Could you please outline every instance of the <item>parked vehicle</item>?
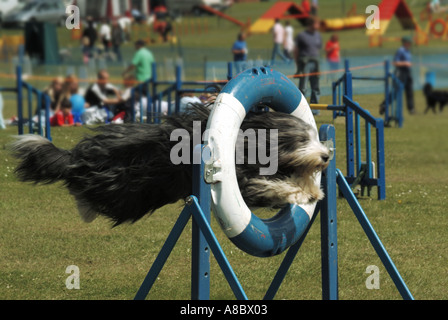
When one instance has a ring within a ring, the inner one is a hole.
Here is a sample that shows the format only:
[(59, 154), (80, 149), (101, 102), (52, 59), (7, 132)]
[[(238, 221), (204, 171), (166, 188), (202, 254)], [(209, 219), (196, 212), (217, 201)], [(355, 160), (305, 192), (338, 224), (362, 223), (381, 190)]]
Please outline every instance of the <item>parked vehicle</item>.
[(25, 4), (26, 0), (0, 0), (0, 23), (6, 15), (10, 12), (15, 9), (21, 9)]
[(37, 22), (46, 22), (55, 23), (64, 26), (67, 18), (66, 12), (66, 8), (63, 2), (59, 0), (40, 1), (36, 0), (35, 1), (27, 2), (20, 10), (16, 11), (14, 10), (5, 16), (3, 20), (3, 27), (11, 27), (15, 26), (22, 27), (28, 22), (36, 21)]

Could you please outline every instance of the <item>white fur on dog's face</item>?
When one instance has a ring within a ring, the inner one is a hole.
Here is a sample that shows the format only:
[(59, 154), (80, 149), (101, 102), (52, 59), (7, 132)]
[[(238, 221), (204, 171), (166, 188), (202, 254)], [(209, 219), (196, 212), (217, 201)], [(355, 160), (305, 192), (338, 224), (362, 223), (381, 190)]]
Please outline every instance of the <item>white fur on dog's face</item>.
[[(316, 130), (310, 128), (309, 132), (310, 138), (310, 142), (308, 146), (305, 150), (305, 155), (310, 157), (310, 162), (314, 163), (317, 171), (321, 171), (326, 169), (329, 163), (330, 156), (330, 152), (329, 148), (322, 144), (319, 139)], [(315, 160), (311, 160), (312, 157)]]
[(291, 159), (291, 163), (296, 169), (297, 167), (296, 173), (300, 176), (310, 176), (317, 171), (321, 171), (326, 169), (329, 163), (330, 155), (330, 150), (320, 142), (317, 136), (317, 132), (312, 128), (307, 129), (308, 139), (305, 144), (301, 145), (292, 153)]

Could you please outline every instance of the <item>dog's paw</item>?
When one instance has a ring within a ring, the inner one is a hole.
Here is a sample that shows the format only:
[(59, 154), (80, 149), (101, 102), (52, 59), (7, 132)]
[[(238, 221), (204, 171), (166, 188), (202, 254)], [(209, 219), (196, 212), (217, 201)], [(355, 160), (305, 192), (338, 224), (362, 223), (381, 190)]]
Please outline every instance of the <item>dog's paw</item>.
[(324, 198), (324, 194), (321, 189), (316, 187), (315, 189), (311, 190), (309, 191), (311, 192), (305, 192), (302, 190), (295, 193), (289, 195), (288, 200), (289, 203), (302, 204), (306, 204), (315, 202)]
[(318, 201), (323, 199), (325, 195), (324, 194), (322, 190), (318, 187), (315, 187), (310, 190), (309, 198), (309, 202), (313, 202)]

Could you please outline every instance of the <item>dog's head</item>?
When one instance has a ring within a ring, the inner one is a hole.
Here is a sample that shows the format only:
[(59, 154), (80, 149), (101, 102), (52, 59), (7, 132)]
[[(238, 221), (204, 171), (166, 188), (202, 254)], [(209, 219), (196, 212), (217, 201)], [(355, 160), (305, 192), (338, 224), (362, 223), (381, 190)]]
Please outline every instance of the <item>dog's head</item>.
[(430, 95), (433, 90), (432, 85), (430, 83), (426, 83), (423, 88), (423, 92), (425, 96), (426, 96)]
[[(269, 112), (249, 117), (243, 122), (242, 129), (250, 128), (255, 129), (268, 129), (267, 134), (266, 143), (270, 152), (276, 152), (278, 156), (278, 173), (288, 175), (294, 174), (302, 176), (307, 175), (311, 175), (315, 172), (324, 170), (328, 166), (330, 158), (330, 150), (319, 141), (318, 135), (316, 130), (304, 121), (288, 114), (276, 112)], [(270, 145), (270, 141), (276, 141), (271, 139), (270, 134), (277, 133), (277, 146)], [(263, 143), (259, 138), (258, 144)]]

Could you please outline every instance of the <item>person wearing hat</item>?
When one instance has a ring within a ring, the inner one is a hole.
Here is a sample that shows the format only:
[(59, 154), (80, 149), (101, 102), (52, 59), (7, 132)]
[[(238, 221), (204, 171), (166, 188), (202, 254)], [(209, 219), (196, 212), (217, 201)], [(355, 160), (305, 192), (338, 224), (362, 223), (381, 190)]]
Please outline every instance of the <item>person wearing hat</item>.
[[(392, 63), (395, 67), (395, 76), (400, 80), (403, 85), (405, 92), (407, 108), (410, 114), (415, 114), (414, 97), (413, 87), (412, 68), (412, 55), (410, 51), (412, 44), (412, 39), (406, 36), (402, 38), (402, 46), (397, 50)], [(383, 102), (380, 107), (380, 113), (384, 113), (385, 109), (385, 103)]]
[(146, 48), (145, 44), (146, 44), (144, 40), (139, 40), (135, 42), (135, 47), (136, 51), (132, 60), (131, 64), (123, 73), (123, 77), (124, 77), (134, 70), (137, 81), (142, 82), (146, 81), (152, 78), (152, 65), (155, 61), (152, 52)]

